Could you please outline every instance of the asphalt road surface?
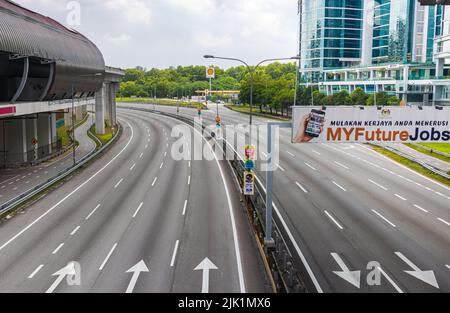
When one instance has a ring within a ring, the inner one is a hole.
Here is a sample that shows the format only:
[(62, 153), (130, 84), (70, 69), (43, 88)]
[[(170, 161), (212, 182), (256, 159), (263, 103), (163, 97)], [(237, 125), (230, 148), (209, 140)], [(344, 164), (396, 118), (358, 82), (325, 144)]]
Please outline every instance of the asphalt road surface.
[(224, 162), (210, 161), (175, 161), (171, 156), (171, 147), (174, 140), (171, 136), (172, 127), (180, 123), (172, 119), (147, 113), (119, 110), (119, 119), (124, 129), (121, 138), (103, 157), (70, 181), (31, 206), (11, 220), (0, 225), (0, 292), (229, 292), (267, 292), (265, 277), (234, 182)]
[[(274, 183), (274, 201), (277, 213), (276, 218), (285, 225), (284, 231), (298, 260), (303, 262), (305, 270), (303, 274), (311, 290), (321, 292), (450, 292), (450, 188), (420, 175), (378, 154), (365, 145), (337, 144), (291, 144), (289, 130), (280, 130), (280, 160)], [(220, 114), (224, 124), (248, 124), (248, 116), (220, 107)], [(214, 124), (215, 105), (202, 114), (205, 123)], [(195, 110), (181, 108), (179, 114), (192, 117), (198, 115)], [(263, 143), (259, 148), (260, 163), (264, 161), (266, 148)], [(159, 106), (158, 110), (176, 113), (176, 108)], [(267, 124), (267, 119), (255, 117), (255, 125)], [(257, 172), (258, 178), (265, 182), (265, 173)], [(152, 109), (153, 105), (132, 105)]]

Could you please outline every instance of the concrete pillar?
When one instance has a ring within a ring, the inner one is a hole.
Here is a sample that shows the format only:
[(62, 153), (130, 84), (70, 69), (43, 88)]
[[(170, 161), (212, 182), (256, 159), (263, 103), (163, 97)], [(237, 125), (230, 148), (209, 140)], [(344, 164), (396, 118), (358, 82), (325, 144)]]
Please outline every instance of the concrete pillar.
[(120, 83), (112, 83), (111, 86), (111, 110), (111, 122), (113, 126), (116, 126), (117, 124), (117, 110), (116, 95), (120, 88)]
[(68, 129), (72, 127), (72, 109), (70, 108), (64, 112), (64, 124), (66, 127)]
[(105, 94), (106, 84), (104, 83), (102, 88), (97, 92), (96, 91), (95, 100), (96, 124), (96, 130), (97, 134), (105, 134), (105, 105), (106, 99)]
[(436, 76), (438, 77), (442, 77), (444, 75), (444, 71), (445, 59), (443, 58), (438, 58), (435, 60), (436, 64)]
[(51, 115), (50, 120), (51, 118), (50, 124), (51, 130), (52, 142), (56, 142), (58, 137), (57, 132), (56, 123), (57, 125), (57, 114), (55, 113), (51, 113)]
[(44, 113), (42, 114), (38, 114), (37, 125), (38, 129), (37, 133), (38, 145), (39, 149), (42, 154), (38, 156), (39, 159), (46, 156), (50, 155), (52, 151), (51, 146), (52, 142), (51, 123), (51, 114)]
[(81, 121), (83, 118), (83, 108), (81, 107), (77, 107), (75, 108), (76, 120), (77, 122)]

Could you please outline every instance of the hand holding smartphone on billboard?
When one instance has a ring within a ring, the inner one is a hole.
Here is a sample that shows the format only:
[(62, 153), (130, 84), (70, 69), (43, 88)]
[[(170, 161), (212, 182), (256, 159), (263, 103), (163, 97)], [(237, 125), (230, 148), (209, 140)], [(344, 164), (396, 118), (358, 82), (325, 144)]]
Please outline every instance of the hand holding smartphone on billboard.
[(300, 143), (309, 142), (316, 138), (318, 138), (323, 131), (324, 126), (325, 122), (325, 112), (323, 111), (313, 109), (310, 114), (305, 115), (300, 121), (299, 129), (294, 139), (294, 143)]

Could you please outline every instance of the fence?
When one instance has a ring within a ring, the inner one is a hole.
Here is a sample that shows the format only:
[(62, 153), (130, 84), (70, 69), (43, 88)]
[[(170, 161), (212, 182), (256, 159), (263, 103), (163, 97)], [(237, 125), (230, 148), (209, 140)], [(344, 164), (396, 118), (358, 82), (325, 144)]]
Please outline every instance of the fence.
[(51, 158), (61, 153), (63, 148), (61, 139), (54, 142), (48, 145), (41, 146), (36, 149), (31, 150), (23, 153), (12, 153), (8, 151), (0, 151), (0, 167), (5, 168), (10, 168), (35, 165), (38, 162)]

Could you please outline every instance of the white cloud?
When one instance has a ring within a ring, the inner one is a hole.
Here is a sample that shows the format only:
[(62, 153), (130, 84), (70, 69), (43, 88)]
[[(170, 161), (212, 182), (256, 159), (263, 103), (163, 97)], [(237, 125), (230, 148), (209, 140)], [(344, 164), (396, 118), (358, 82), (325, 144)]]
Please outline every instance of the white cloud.
[(130, 36), (126, 34), (116, 35), (110, 35), (109, 33), (105, 35), (105, 40), (110, 43), (117, 45), (119, 45), (127, 43), (131, 40), (131, 36)]
[(142, 0), (107, 0), (102, 2), (104, 2), (104, 6), (108, 9), (114, 11), (118, 14), (115, 18), (119, 18), (123, 14), (129, 22), (138, 23), (149, 23), (151, 18), (151, 11), (149, 7), (147, 2)]

